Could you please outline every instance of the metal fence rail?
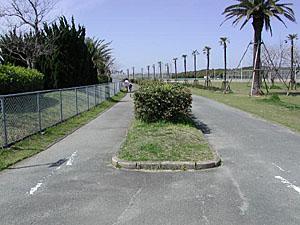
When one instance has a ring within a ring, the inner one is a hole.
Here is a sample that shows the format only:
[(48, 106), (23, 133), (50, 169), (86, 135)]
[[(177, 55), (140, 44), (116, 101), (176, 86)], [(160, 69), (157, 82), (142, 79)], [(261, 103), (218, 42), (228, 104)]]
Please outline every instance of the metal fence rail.
[(122, 82), (114, 82), (105, 84), (55, 90), (33, 92), (27, 93), (7, 95), (0, 95), (0, 147), (6, 147), (29, 136), (42, 131), (61, 122), (88, 110), (98, 105), (107, 99), (117, 94), (121, 89)]

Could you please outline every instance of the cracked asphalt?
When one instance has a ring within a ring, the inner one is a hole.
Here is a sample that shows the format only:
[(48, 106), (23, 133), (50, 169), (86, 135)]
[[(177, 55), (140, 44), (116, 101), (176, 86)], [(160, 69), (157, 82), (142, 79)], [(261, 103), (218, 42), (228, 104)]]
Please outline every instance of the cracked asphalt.
[(45, 151), (16, 165), (10, 169), (0, 172), (0, 225), (42, 224), (47, 225), (90, 225), (94, 224), (107, 225), (184, 225), (214, 224), (227, 225), (253, 224), (280, 225), (300, 224), (300, 135), (280, 126), (262, 120), (243, 112), (205, 98), (194, 96), (193, 112), (210, 143), (221, 155), (224, 163), (221, 167), (209, 170), (195, 172), (151, 173), (116, 170), (110, 164), (111, 157), (118, 151), (133, 117), (133, 105), (129, 94), (124, 100), (88, 124)]

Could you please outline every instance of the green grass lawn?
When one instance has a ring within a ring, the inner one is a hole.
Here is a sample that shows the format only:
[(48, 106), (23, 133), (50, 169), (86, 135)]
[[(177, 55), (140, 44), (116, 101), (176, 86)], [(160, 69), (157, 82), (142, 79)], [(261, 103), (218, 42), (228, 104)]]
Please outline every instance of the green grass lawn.
[(118, 155), (118, 158), (129, 161), (194, 161), (192, 162), (210, 160), (215, 157), (203, 135), (191, 122), (181, 123), (174, 124), (174, 123), (165, 122), (147, 123), (137, 120), (135, 120), (130, 129), (127, 138)]
[(23, 140), (15, 144), (9, 148), (2, 150), (0, 148), (0, 171), (24, 159), (34, 155), (48, 148), (52, 144), (71, 133), (78, 128), (84, 125), (101, 114), (101, 113), (114, 105), (122, 99), (125, 95), (125, 93), (121, 92), (110, 99), (103, 102), (99, 105), (95, 107), (90, 110), (72, 118), (56, 126), (47, 129), (41, 134), (37, 134)]
[[(286, 96), (286, 91), (281, 83), (275, 85), (279, 87), (276, 89), (270, 89), (270, 96), (256, 97), (249, 97), (250, 87), (251, 83), (232, 83), (231, 88), (233, 91), (233, 93), (224, 95), (221, 91), (212, 91), (201, 89), (196, 88), (192, 88), (193, 94), (202, 96), (207, 97), (220, 102), (245, 111), (253, 114), (276, 123), (281, 124), (290, 128), (296, 131), (300, 132), (300, 92), (296, 92), (290, 96)], [(212, 86), (220, 87), (222, 83), (216, 82)], [(273, 96), (271, 95), (277, 94), (279, 98)]]

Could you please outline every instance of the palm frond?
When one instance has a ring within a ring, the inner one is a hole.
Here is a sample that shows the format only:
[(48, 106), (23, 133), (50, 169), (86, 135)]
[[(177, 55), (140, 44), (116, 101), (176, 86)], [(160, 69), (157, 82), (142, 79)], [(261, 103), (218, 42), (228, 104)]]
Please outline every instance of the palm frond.
[(283, 17), (290, 21), (295, 22), (296, 20), (294, 12), (292, 8), (293, 4), (291, 3), (280, 3), (281, 0), (237, 0), (238, 3), (227, 7), (222, 14), (225, 15), (225, 19), (221, 25), (222, 25), (229, 20), (234, 19), (232, 23), (234, 26), (242, 22), (240, 29), (243, 29), (248, 23), (252, 19), (261, 20), (261, 24), (272, 34), (271, 18), (275, 18), (281, 22), (285, 27), (286, 24), (282, 17)]

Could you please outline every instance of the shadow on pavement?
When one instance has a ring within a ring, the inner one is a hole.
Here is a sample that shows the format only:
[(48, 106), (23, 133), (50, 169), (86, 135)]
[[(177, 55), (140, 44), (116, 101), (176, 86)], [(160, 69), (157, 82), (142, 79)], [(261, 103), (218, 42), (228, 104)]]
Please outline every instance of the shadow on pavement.
[(191, 115), (191, 118), (194, 122), (197, 129), (201, 130), (203, 134), (211, 134), (211, 130), (208, 126), (208, 125), (201, 121), (193, 115)]
[(41, 164), (31, 165), (20, 167), (13, 167), (7, 168), (11, 170), (24, 169), (36, 167), (41, 167), (48, 166), (49, 168), (58, 167), (65, 163), (68, 159), (62, 159), (58, 160), (59, 161), (53, 163), (49, 163)]

